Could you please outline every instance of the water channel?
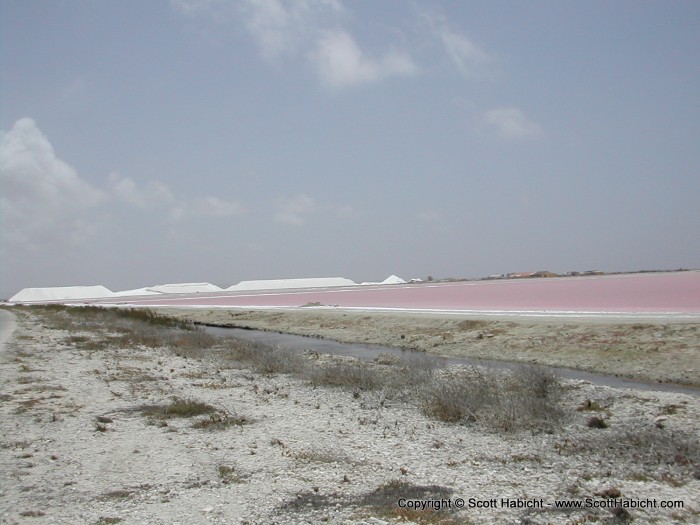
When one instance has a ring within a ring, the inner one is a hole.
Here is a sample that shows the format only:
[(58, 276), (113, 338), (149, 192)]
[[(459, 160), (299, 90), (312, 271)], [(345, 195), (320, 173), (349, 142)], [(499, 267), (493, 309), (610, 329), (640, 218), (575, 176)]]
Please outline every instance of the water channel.
[[(221, 337), (232, 337), (244, 341), (260, 343), (297, 352), (312, 350), (321, 353), (354, 357), (366, 361), (372, 361), (381, 354), (390, 354), (404, 358), (429, 359), (440, 367), (459, 364), (459, 365), (478, 366), (501, 370), (510, 370), (518, 368), (522, 364), (493, 360), (439, 356), (427, 353), (385, 346), (350, 343), (342, 343), (330, 340), (290, 334), (246, 329), (209, 326), (201, 326), (207, 333)], [(561, 378), (587, 381), (595, 385), (651, 391), (660, 391), (681, 393), (700, 397), (700, 388), (691, 386), (626, 379), (615, 376), (568, 369), (564, 368), (543, 366)]]

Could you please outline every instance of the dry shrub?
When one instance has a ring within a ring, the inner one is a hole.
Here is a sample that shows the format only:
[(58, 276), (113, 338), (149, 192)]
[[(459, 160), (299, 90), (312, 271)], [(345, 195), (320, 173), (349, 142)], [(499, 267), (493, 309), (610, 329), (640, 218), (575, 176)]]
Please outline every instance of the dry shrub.
[(201, 419), (196, 421), (192, 424), (192, 428), (211, 430), (223, 430), (233, 426), (237, 426), (241, 427), (244, 425), (252, 423), (251, 419), (244, 416), (226, 414), (218, 413), (210, 414), (208, 418)]
[(227, 339), (224, 343), (226, 346), (226, 352), (225, 356), (228, 360), (253, 369), (264, 374), (286, 373), (288, 374), (297, 373), (305, 367), (305, 361), (303, 357), (293, 352), (280, 349), (266, 344), (249, 342), (232, 339)]
[(492, 372), (488, 374), (474, 368), (457, 377), (447, 378), (438, 378), (428, 384), (423, 390), (423, 409), (425, 414), (443, 421), (456, 423), (479, 422), (494, 430), (513, 431), (524, 429), (532, 429), (549, 431), (557, 425), (563, 414), (559, 401), (559, 381), (554, 375), (542, 369), (531, 367), (520, 367), (509, 374)]
[(169, 404), (163, 405), (145, 405), (139, 408), (144, 415), (163, 419), (176, 418), (188, 418), (208, 414), (212, 414), (218, 412), (216, 408), (208, 404), (194, 400), (175, 397)]
[[(455, 525), (459, 523), (469, 523), (468, 521), (458, 520), (454, 513), (454, 506), (448, 506), (448, 500), (454, 491), (450, 488), (438, 485), (418, 485), (400, 480), (394, 480), (383, 484), (375, 489), (357, 497), (356, 502), (359, 506), (369, 507), (381, 516), (402, 521), (409, 521), (413, 523), (443, 525)], [(401, 507), (397, 504), (400, 500), (425, 502), (432, 505), (423, 510)]]
[(69, 306), (53, 304), (22, 307), (42, 318), (42, 322), (50, 328), (70, 332), (65, 341), (84, 350), (102, 350), (110, 346), (135, 346), (156, 347), (171, 346), (183, 351), (200, 350), (214, 346), (217, 340), (190, 321), (186, 321), (162, 315), (148, 309), (136, 309), (106, 308), (94, 306)]
[(616, 457), (621, 459), (621, 463), (630, 467), (630, 477), (647, 477), (649, 472), (656, 479), (661, 467), (665, 472), (660, 479), (671, 479), (672, 474), (681, 479), (700, 479), (700, 442), (695, 434), (679, 431), (670, 432), (642, 422), (630, 422), (623, 428), (619, 428), (613, 431), (591, 433), (586, 437), (575, 442), (566, 442), (558, 445), (557, 449), (562, 453), (577, 454), (596, 454), (605, 458)]
[(587, 424), (587, 428), (598, 429), (603, 429), (608, 428), (608, 424), (604, 419), (597, 416), (593, 416), (588, 419)]
[(462, 422), (477, 421), (486, 407), (494, 406), (496, 394), (494, 382), (477, 370), (472, 370), (468, 377), (450, 378), (437, 378), (426, 386), (423, 392), (423, 411), (427, 415), (446, 422)]
[(386, 381), (383, 373), (374, 366), (358, 361), (344, 363), (335, 363), (328, 365), (319, 365), (307, 368), (305, 372), (306, 377), (314, 386), (324, 386), (345, 387), (368, 391), (375, 390), (383, 386)]

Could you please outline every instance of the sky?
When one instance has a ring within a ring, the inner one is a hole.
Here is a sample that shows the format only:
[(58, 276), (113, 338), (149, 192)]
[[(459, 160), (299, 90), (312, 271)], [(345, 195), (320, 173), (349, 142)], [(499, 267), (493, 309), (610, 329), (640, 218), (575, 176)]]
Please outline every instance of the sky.
[(381, 280), (393, 273), (403, 277), (474, 277), (518, 271), (631, 270), (700, 268), (700, 13), (700, 1), (582, 1), (276, 0), (0, 0), (0, 296), (7, 297), (25, 287), (102, 285), (119, 290), (172, 282), (210, 282), (227, 287), (242, 280), (342, 276), (358, 281)]

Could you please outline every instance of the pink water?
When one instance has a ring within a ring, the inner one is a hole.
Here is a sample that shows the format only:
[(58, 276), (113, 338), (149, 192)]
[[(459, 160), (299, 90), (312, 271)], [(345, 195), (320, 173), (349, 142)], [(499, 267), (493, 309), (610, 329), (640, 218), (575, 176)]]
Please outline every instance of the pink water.
[(493, 311), (550, 311), (640, 313), (649, 312), (700, 313), (700, 271), (657, 273), (565, 278), (484, 281), (452, 283), (393, 285), (305, 290), (254, 291), (133, 298), (124, 298), (124, 302), (140, 305), (205, 306), (255, 306), (259, 307), (300, 306), (310, 303), (348, 307)]

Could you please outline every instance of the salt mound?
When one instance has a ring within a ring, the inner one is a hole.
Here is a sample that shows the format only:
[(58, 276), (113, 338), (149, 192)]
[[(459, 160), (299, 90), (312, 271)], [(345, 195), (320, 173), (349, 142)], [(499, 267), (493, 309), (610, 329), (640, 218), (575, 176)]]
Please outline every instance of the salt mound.
[(208, 283), (176, 283), (174, 284), (167, 284), (148, 287), (147, 290), (158, 293), (193, 293), (216, 292), (222, 292), (221, 288), (215, 285)]
[(340, 277), (332, 278), (308, 278), (288, 279), (243, 281), (226, 289), (228, 291), (270, 290), (277, 289), (314, 288), (329, 287), (356, 286), (355, 281)]
[(9, 302), (19, 303), (26, 302), (38, 302), (68, 300), (105, 298), (114, 297), (114, 293), (105, 287), (100, 285), (93, 286), (52, 287), (42, 288), (26, 288), (22, 290), (9, 299)]
[(391, 275), (379, 284), (406, 284), (405, 280), (395, 275)]
[(138, 289), (134, 289), (114, 292), (114, 295), (119, 297), (130, 296), (158, 295), (162, 292), (153, 291), (148, 288), (140, 288)]

